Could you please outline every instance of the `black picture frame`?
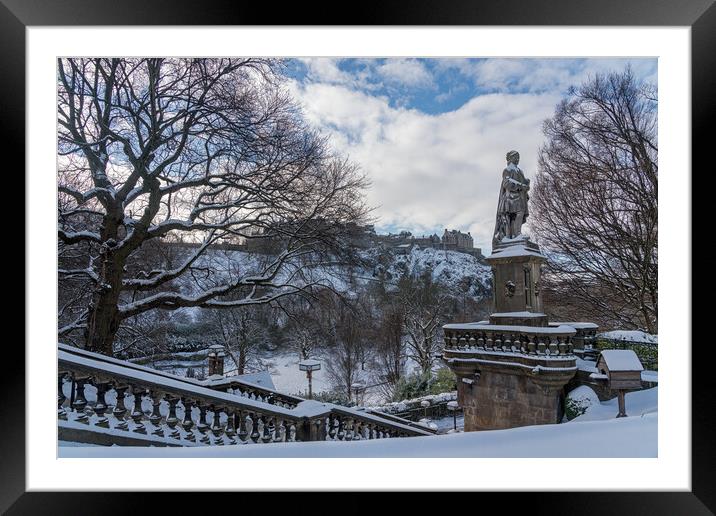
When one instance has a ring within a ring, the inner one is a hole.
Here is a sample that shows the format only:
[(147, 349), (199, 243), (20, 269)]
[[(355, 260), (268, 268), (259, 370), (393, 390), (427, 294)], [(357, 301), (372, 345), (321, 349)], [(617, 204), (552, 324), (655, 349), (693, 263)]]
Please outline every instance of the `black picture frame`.
[[(355, 4), (339, 11), (337, 3), (243, 3), (227, 0), (196, 2), (185, 0), (33, 0), (0, 0), (0, 116), (3, 156), (17, 158), (13, 166), (5, 170), (25, 170), (23, 150), (25, 141), (25, 29), (29, 26), (110, 25), (372, 25), (530, 25), (576, 26), (597, 25), (628, 26), (690, 26), (692, 42), (692, 168), (704, 174), (710, 170), (707, 154), (710, 150), (708, 136), (716, 106), (716, 7), (713, 0), (666, 1), (662, 0), (481, 0), (460, 0), (449, 3), (424, 0), (409, 2), (384, 1), (379, 4)], [(716, 510), (716, 452), (712, 392), (709, 386), (710, 375), (708, 341), (700, 341), (684, 332), (684, 342), (670, 343), (692, 350), (692, 491), (676, 493), (653, 492), (637, 493), (572, 493), (480, 494), (480, 505), (486, 508), (495, 502), (484, 496), (509, 498), (510, 512), (523, 508), (533, 513), (568, 514), (709, 514)], [(25, 352), (18, 346), (7, 342), (3, 354), (6, 364), (1, 375), (4, 395), (0, 404), (0, 472), (0, 509), (11, 514), (71, 514), (124, 513), (147, 508), (152, 498), (145, 494), (55, 493), (25, 492), (25, 399), (24, 390)], [(364, 504), (351, 502), (351, 497), (341, 499), (341, 508), (368, 510)], [(422, 497), (415, 496), (400, 506), (403, 512), (412, 503), (423, 505)], [(269, 510), (280, 510), (277, 504), (288, 498), (272, 496)], [(335, 19), (319, 21), (317, 13), (336, 13)], [(677, 171), (687, 180), (691, 171)], [(183, 503), (175, 499), (173, 506), (181, 507)], [(453, 510), (464, 510), (458, 503)]]

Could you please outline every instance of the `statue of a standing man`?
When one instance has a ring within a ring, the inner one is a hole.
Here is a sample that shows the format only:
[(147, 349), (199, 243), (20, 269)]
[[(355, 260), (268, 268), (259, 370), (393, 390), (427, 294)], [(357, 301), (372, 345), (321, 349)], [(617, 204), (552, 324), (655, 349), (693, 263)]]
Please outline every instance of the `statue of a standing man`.
[(506, 154), (507, 166), (503, 171), (501, 187), (498, 204), (495, 231), (492, 244), (493, 249), (505, 238), (515, 238), (521, 234), (521, 226), (526, 221), (528, 214), (528, 193), (530, 181), (526, 179), (522, 171), (518, 166), (519, 160), (519, 153), (513, 150)]

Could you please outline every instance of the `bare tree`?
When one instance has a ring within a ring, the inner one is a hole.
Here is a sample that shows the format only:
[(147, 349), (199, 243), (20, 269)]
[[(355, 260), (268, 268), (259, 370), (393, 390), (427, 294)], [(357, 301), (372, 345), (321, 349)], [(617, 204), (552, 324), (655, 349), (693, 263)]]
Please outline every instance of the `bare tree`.
[(373, 332), (375, 367), (378, 374), (378, 379), (383, 386), (382, 393), (389, 399), (393, 397), (395, 387), (403, 376), (404, 363), (406, 358), (404, 341), (405, 327), (405, 317), (403, 308), (392, 299), (379, 307), (375, 319), (375, 327)]
[(422, 372), (427, 374), (431, 372), (437, 354), (441, 349), (439, 338), (440, 329), (444, 321), (446, 308), (449, 298), (442, 288), (432, 280), (432, 271), (428, 269), (418, 278), (411, 277), (406, 275), (400, 280), (400, 297), (404, 310), (405, 329), (407, 336), (406, 342), (407, 356), (413, 359), (421, 368)]
[(542, 289), (565, 305), (572, 305), (608, 325), (616, 324), (643, 328), (652, 333), (656, 332), (658, 311), (657, 268), (657, 101), (654, 87), (636, 80), (628, 67), (624, 72), (598, 75), (577, 88), (571, 89), (568, 97), (557, 106), (554, 116), (545, 122), (543, 130), (547, 140), (540, 152), (538, 173), (533, 187), (531, 226), (543, 248), (552, 256)]
[(353, 385), (363, 379), (363, 368), (368, 350), (368, 333), (365, 323), (365, 308), (362, 304), (360, 299), (348, 300), (332, 296), (323, 298), (321, 312), (323, 320), (322, 334), (323, 347), (328, 357), (327, 364), (327, 373), (333, 387), (345, 394), (350, 401), (353, 397)]
[(255, 368), (261, 344), (267, 340), (268, 336), (266, 329), (266, 317), (260, 312), (266, 305), (259, 305), (255, 306), (243, 306), (238, 308), (218, 309), (211, 310), (206, 316), (218, 333), (219, 343), (223, 345), (225, 351), (235, 364), (238, 375), (243, 375), (250, 369)]
[[(360, 193), (366, 182), (353, 165), (332, 155), (325, 140), (309, 130), (279, 81), (278, 62), (260, 59), (171, 59), (58, 59), (58, 225), (61, 291), (72, 282), (72, 293), (61, 308), (59, 336), (83, 340), (87, 348), (111, 355), (118, 330), (125, 320), (154, 309), (174, 310), (183, 307), (231, 308), (264, 303), (321, 285), (306, 272), (306, 266), (321, 265), (315, 249), (340, 251), (340, 230), (348, 222), (360, 221), (365, 212)], [(218, 275), (206, 261), (207, 250), (219, 241), (273, 238), (281, 242), (281, 249), (256, 270), (228, 270)], [(173, 260), (155, 256), (138, 257), (151, 242), (191, 241), (195, 243)]]

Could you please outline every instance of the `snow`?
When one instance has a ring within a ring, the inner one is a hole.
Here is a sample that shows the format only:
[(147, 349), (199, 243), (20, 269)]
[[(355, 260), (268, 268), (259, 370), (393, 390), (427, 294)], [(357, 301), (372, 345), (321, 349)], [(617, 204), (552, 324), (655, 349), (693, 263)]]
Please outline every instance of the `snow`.
[(507, 332), (535, 334), (559, 334), (574, 335), (576, 332), (573, 327), (564, 325), (558, 326), (539, 327), (535, 326), (501, 325), (484, 324), (482, 322), (478, 323), (459, 323), (447, 324), (442, 327), (446, 329), (463, 330), (467, 331), (472, 330), (482, 331), (487, 330)]
[(650, 412), (641, 415), (636, 402), (629, 397), (626, 406), (630, 417), (616, 418), (617, 408), (605, 407), (603, 415), (611, 417), (607, 420), (591, 420), (585, 417), (599, 412), (596, 407), (567, 424), (531, 426), (505, 430), (442, 434), (433, 436), (341, 442), (278, 443), (263, 445), (246, 445), (181, 448), (113, 447), (76, 447), (60, 448), (60, 457), (155, 457), (159, 458), (178, 457), (287, 457), (366, 457), (441, 457), (550, 458), (573, 457), (657, 457), (657, 414)]
[(616, 330), (607, 332), (601, 333), (597, 337), (608, 339), (651, 344), (658, 344), (658, 336), (641, 331), (635, 330), (630, 331), (622, 330)]
[[(274, 385), (277, 391), (287, 394), (307, 393), (308, 389), (308, 383), (306, 372), (299, 370), (299, 359), (297, 354), (289, 353), (276, 355), (271, 358), (272, 366), (269, 371)], [(312, 372), (312, 389), (314, 393), (326, 392), (331, 390), (330, 381), (327, 371), (323, 368)]]
[(271, 377), (270, 373), (267, 371), (262, 371), (258, 372), (240, 375), (230, 376), (226, 378), (232, 380), (237, 380), (246, 383), (248, 383), (262, 387), (265, 389), (276, 390)]
[(604, 360), (610, 372), (621, 371), (643, 371), (644, 369), (636, 353), (632, 350), (601, 350), (601, 356)]
[[(627, 393), (625, 396), (625, 406), (628, 417), (623, 419), (636, 419), (652, 417), (656, 420), (658, 408), (658, 388), (654, 388)], [(596, 421), (603, 421), (608, 422), (621, 419), (615, 419), (618, 412), (618, 399), (614, 398), (607, 401), (591, 405), (584, 414), (577, 417), (563, 426), (570, 426), (576, 423)], [(620, 439), (616, 435), (614, 439)]]
[(522, 244), (517, 244), (504, 249), (500, 248), (493, 250), (491, 258), (503, 258), (507, 257), (528, 256), (535, 256), (544, 258), (544, 255), (537, 251), (526, 247)]
[(554, 324), (570, 326), (576, 329), (596, 329), (599, 327), (597, 324), (590, 322), (555, 322), (551, 324)]
[(536, 318), (540, 317), (544, 317), (545, 315), (544, 313), (540, 313), (525, 311), (520, 311), (518, 312), (503, 312), (493, 313), (492, 316), (499, 317), (532, 317)]

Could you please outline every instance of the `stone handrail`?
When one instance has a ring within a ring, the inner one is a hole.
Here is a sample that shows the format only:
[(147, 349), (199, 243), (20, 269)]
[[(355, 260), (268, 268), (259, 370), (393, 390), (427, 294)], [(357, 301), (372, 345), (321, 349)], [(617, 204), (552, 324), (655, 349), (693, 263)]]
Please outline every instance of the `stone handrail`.
[(119, 365), (136, 370), (154, 374), (165, 378), (182, 381), (214, 390), (226, 392), (252, 399), (289, 408), (294, 407), (304, 399), (285, 394), (248, 382), (229, 377), (225, 378), (199, 380), (194, 378), (183, 377), (137, 364), (130, 361), (126, 361), (87, 351), (64, 344), (58, 344), (58, 349), (68, 353), (91, 358), (106, 363)]
[(352, 440), (423, 435), (432, 435), (428, 431), (411, 426), (407, 421), (401, 423), (358, 411), (325, 403), (303, 400), (291, 408), (227, 392), (221, 392), (178, 377), (89, 352), (74, 353), (58, 349), (58, 413), (60, 437), (82, 424), (105, 435), (124, 436), (145, 436), (163, 440), (168, 445), (191, 446), (327, 440)]

